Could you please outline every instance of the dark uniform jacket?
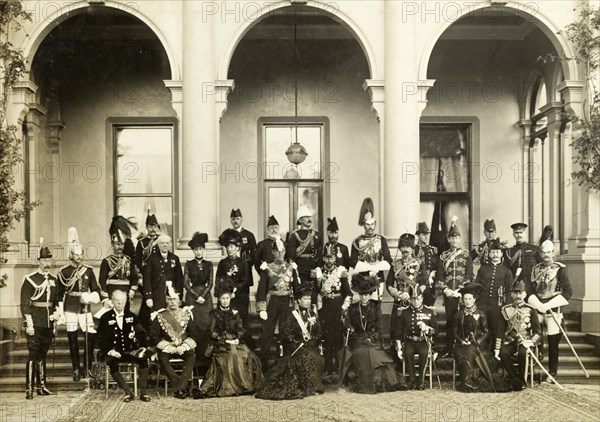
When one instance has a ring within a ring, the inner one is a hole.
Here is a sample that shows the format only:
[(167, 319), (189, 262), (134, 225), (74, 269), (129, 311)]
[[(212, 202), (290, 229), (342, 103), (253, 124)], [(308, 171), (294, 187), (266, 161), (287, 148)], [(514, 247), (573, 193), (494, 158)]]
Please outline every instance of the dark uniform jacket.
[(103, 356), (107, 356), (108, 352), (113, 349), (121, 354), (125, 354), (142, 347), (146, 346), (146, 334), (142, 327), (139, 323), (135, 314), (129, 311), (125, 310), (123, 314), (123, 323), (120, 329), (117, 321), (117, 312), (112, 308), (101, 316), (98, 329), (98, 340), (100, 351)]
[(243, 227), (239, 232), (241, 237), (240, 256), (248, 263), (248, 267), (251, 268), (253, 261), (255, 251), (257, 244), (254, 234)]
[(476, 245), (471, 251), (471, 258), (473, 262), (477, 262), (481, 265), (486, 264), (491, 264), (491, 260), (489, 256), (490, 249), (493, 243), (500, 240), (498, 239), (494, 239), (490, 241), (486, 240)]
[(301, 277), (305, 278), (309, 278), (311, 270), (322, 266), (322, 244), (318, 232), (311, 229), (300, 229), (291, 233), (289, 237), (286, 249), (286, 258), (295, 262), (298, 266), (298, 272)]
[(64, 302), (64, 311), (67, 312), (77, 313), (86, 312), (86, 305), (81, 304), (80, 299), (82, 293), (89, 293), (96, 292), (99, 300), (102, 296), (100, 287), (97, 281), (92, 267), (84, 264), (78, 268), (72, 265), (63, 266), (59, 271), (58, 276), (58, 290), (59, 300)]
[(125, 292), (129, 292), (130, 288), (137, 285), (138, 280), (135, 265), (131, 259), (127, 255), (118, 256), (113, 254), (102, 260), (100, 268), (99, 278), (99, 282), (102, 293), (102, 299), (108, 299), (114, 290), (121, 290)]
[(183, 273), (178, 255), (168, 252), (165, 260), (160, 253), (151, 254), (146, 266), (143, 279), (144, 289), (144, 299), (153, 299), (153, 309), (156, 310), (166, 307), (166, 281), (171, 281), (174, 289), (179, 293), (183, 293)]
[(249, 270), (248, 263), (243, 259), (239, 257), (232, 258), (226, 257), (219, 262), (216, 272), (216, 285), (223, 280), (227, 279), (231, 281), (236, 289), (236, 295), (248, 295), (250, 286), (253, 284), (251, 274)]
[(143, 274), (143, 270), (151, 254), (156, 253), (160, 253), (157, 244), (155, 243), (156, 239), (153, 239), (148, 236), (145, 236), (139, 240), (136, 246), (135, 255), (135, 263), (139, 271)]
[[(346, 245), (339, 243), (335, 243), (337, 244), (332, 245), (332, 252), (334, 253), (336, 266), (342, 266), (348, 270), (350, 266), (350, 259), (348, 247)], [(329, 242), (324, 245), (323, 252), (322, 256), (324, 256), (325, 251), (330, 244)]]
[(334, 265), (332, 269), (323, 268), (322, 273), (324, 277), (320, 283), (319, 292), (322, 295), (323, 299), (336, 299), (341, 297), (342, 299), (349, 298), (351, 299), (353, 295), (347, 277), (340, 277), (340, 272), (339, 267)]
[(404, 342), (405, 340), (418, 341), (424, 341), (425, 339), (422, 331), (417, 324), (421, 321), (433, 329), (429, 331), (428, 336), (433, 337), (436, 333), (438, 327), (436, 315), (433, 310), (423, 305), (418, 309), (411, 306), (403, 310), (398, 310), (399, 314), (400, 312), (399, 319), (397, 324), (398, 328), (396, 332), (397, 340)]
[(448, 288), (454, 291), (466, 283), (473, 280), (473, 268), (471, 259), (468, 251), (459, 248), (455, 250), (450, 249), (443, 252), (440, 256), (436, 278), (440, 282), (441, 282)]
[(262, 262), (269, 264), (274, 261), (273, 248), (273, 244), (274, 240), (270, 238), (266, 238), (257, 244), (254, 255), (253, 261), (255, 269), (259, 275), (263, 272), (260, 268)]
[(26, 276), (25, 276), (20, 295), (20, 308), (23, 316), (32, 315), (33, 327), (50, 328), (53, 326), (53, 321), (50, 321), (50, 317), (55, 311), (58, 305), (59, 297), (57, 287), (57, 278), (48, 272), (44, 273), (40, 270), (38, 270)]
[(571, 298), (573, 291), (568, 275), (566, 266), (562, 263), (558, 262), (554, 262), (550, 266), (546, 266), (542, 263), (535, 266), (532, 271), (531, 278), (531, 291), (544, 303), (550, 300), (554, 297), (560, 294), (567, 300)]
[[(533, 292), (530, 291), (531, 285), (531, 271), (535, 265), (542, 262), (538, 246), (529, 243), (523, 242), (505, 250), (504, 264), (510, 269), (515, 281), (520, 280), (524, 280), (529, 295)], [(522, 269), (519, 277), (515, 277), (518, 268)]]
[(495, 265), (491, 264), (483, 264), (479, 269), (476, 277), (475, 282), (481, 284), (484, 288), (483, 294), (478, 301), (481, 308), (485, 310), (495, 307), (502, 306), (508, 302), (510, 297), (510, 293), (513, 283), (513, 278), (511, 272), (502, 263)]
[[(521, 341), (519, 334), (526, 340), (531, 340), (536, 344), (541, 336), (541, 327), (539, 322), (538, 313), (533, 307), (525, 303), (519, 305), (512, 303), (503, 307), (502, 312), (503, 316), (507, 322), (507, 330), (502, 340), (505, 345), (517, 341)], [(499, 348), (497, 343), (497, 348)]]
[(414, 248), (414, 256), (422, 261), (423, 270), (428, 278), (431, 272), (437, 270), (438, 264), (438, 251), (435, 246), (418, 244)]
[(268, 299), (271, 295), (280, 296), (289, 296), (291, 301), (295, 291), (299, 284), (298, 277), (294, 265), (284, 262), (280, 264), (273, 262), (267, 266), (267, 267), (261, 274), (256, 296), (256, 308), (258, 312), (262, 311), (266, 311)]
[(388, 272), (386, 283), (387, 289), (396, 302), (400, 302), (398, 295), (404, 292), (408, 292), (409, 286), (426, 285), (427, 279), (420, 259), (411, 256), (406, 259), (401, 258), (393, 262), (392, 270)]

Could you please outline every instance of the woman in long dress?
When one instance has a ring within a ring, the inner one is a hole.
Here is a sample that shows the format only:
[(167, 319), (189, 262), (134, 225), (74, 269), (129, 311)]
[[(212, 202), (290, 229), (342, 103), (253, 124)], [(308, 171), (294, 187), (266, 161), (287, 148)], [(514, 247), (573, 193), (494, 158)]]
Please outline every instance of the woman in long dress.
[(351, 305), (344, 317), (344, 325), (349, 331), (349, 344), (351, 353), (342, 363), (344, 367), (341, 374), (341, 378), (352, 391), (359, 393), (374, 393), (398, 390), (399, 383), (392, 358), (383, 350), (382, 319), (381, 305), (379, 301), (370, 300), (371, 293), (375, 291), (379, 284), (379, 278), (374, 274), (367, 274), (357, 273), (352, 276), (352, 290), (359, 294), (360, 301)]
[(233, 290), (233, 284), (226, 282), (217, 283), (215, 290), (218, 301), (217, 307), (210, 314), (210, 329), (212, 344), (211, 365), (202, 384), (194, 398), (213, 397), (222, 397), (253, 393), (264, 379), (259, 359), (243, 342), (244, 329), (238, 312), (230, 308), (230, 304)]
[(299, 286), (296, 296), (298, 307), (282, 324), (281, 333), (284, 349), (290, 353), (279, 360), (256, 393), (255, 397), (263, 399), (280, 400), (301, 399), (307, 396), (323, 393), (322, 376), (324, 362), (319, 350), (319, 346), (322, 338), (320, 326), (317, 313), (310, 310), (312, 289), (310, 285)]
[(213, 307), (211, 292), (213, 284), (213, 268), (212, 263), (204, 259), (205, 243), (209, 240), (206, 233), (195, 232), (188, 245), (194, 253), (195, 259), (186, 262), (184, 270), (184, 287), (186, 291), (185, 301), (185, 305), (192, 306), (192, 313), (194, 317), (194, 322), (197, 327), (198, 338), (195, 339), (197, 343), (196, 355), (197, 360), (203, 357), (208, 346), (210, 335), (209, 315)]

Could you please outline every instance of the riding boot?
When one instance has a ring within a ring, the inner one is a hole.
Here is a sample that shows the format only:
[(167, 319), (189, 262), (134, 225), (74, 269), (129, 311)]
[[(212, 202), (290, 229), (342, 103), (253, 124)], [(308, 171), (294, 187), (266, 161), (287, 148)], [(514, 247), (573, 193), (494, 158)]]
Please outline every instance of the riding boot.
[(33, 399), (33, 387), (35, 380), (35, 376), (36, 370), (35, 372), (36, 361), (28, 360), (26, 364), (26, 399), (28, 400)]
[(79, 381), (81, 377), (80, 372), (80, 362), (78, 342), (78, 335), (77, 330), (73, 332), (67, 332), (68, 341), (69, 345), (70, 358), (72, 363), (73, 371), (73, 381)]
[(46, 387), (46, 373), (47, 375), (46, 366), (46, 359), (42, 360), (43, 361), (38, 361), (37, 370), (38, 381), (37, 388), (37, 394), (46, 396), (47, 395), (56, 395)]

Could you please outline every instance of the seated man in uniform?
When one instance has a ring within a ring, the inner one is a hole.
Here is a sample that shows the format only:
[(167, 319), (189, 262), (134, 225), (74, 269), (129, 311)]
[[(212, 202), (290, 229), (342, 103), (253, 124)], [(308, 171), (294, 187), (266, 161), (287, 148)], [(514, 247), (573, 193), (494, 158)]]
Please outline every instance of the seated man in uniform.
[(138, 321), (137, 316), (125, 308), (128, 300), (128, 295), (123, 291), (117, 289), (112, 291), (111, 300), (114, 308), (103, 314), (100, 320), (98, 329), (99, 347), (109, 369), (112, 377), (126, 394), (123, 402), (129, 402), (135, 399), (133, 392), (119, 371), (119, 363), (126, 362), (137, 364), (139, 368), (140, 401), (150, 402), (150, 397), (147, 393), (148, 369), (148, 360), (144, 357), (146, 349), (142, 347), (145, 343), (146, 335)]

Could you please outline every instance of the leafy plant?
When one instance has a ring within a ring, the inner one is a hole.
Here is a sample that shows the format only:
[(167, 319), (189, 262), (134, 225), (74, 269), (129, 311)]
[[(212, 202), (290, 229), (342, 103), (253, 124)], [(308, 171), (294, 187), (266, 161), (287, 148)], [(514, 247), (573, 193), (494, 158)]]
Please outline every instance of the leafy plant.
[[(13, 123), (8, 121), (7, 114), (10, 96), (16, 83), (22, 77), (26, 70), (26, 62), (21, 50), (15, 47), (10, 41), (10, 33), (21, 30), (23, 21), (32, 19), (30, 14), (23, 9), (22, 1), (0, 1), (0, 126), (0, 262), (7, 262), (2, 254), (9, 249), (8, 231), (13, 228), (15, 223), (21, 220), (29, 210), (38, 205), (38, 203), (27, 203), (24, 191), (15, 187), (15, 170), (23, 161), (21, 150), (22, 141), (17, 135), (17, 128)], [(5, 287), (8, 276), (3, 273), (0, 277), (0, 287)]]

